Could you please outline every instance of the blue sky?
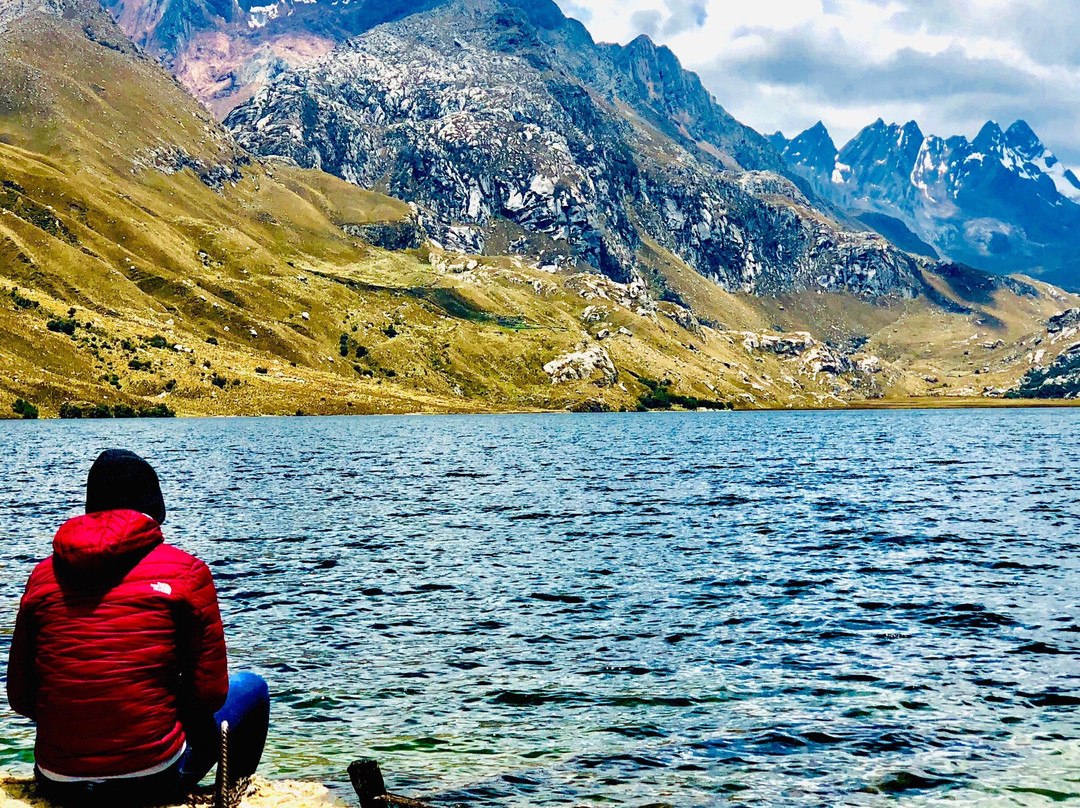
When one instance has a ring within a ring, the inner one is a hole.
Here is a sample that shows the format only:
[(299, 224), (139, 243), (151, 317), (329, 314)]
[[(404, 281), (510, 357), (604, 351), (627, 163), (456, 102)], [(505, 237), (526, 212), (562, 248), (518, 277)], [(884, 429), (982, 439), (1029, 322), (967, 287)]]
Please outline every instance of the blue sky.
[(1005, 125), (1023, 117), (1066, 164), (1080, 168), (1080, 2), (1076, 0), (720, 0), (557, 0), (565, 12), (584, 21), (598, 40), (624, 42), (643, 32), (672, 47), (686, 66), (700, 73), (721, 104), (744, 122), (766, 133), (781, 128), (790, 138), (821, 118), (839, 145), (877, 117), (899, 122), (916, 119), (928, 134), (973, 136), (988, 119)]

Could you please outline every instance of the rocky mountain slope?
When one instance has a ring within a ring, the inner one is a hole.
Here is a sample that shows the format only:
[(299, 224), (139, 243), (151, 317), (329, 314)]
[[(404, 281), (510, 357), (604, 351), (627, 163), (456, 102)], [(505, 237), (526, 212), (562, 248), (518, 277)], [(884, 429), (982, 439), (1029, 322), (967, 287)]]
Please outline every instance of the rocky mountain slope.
[(373, 26), (433, 4), (438, 0), (276, 0), (102, 0), (127, 35), (137, 44), (168, 66), (200, 101), (221, 116), (287, 67), (301, 64), (328, 51), (338, 43)]
[(595, 45), (584, 29), (546, 0), (454, 0), (363, 34), (307, 66), (284, 73), (229, 115), (225, 123), (241, 145), (256, 155), (281, 157), (418, 204), (429, 234), (442, 245), (465, 253), (538, 255), (551, 267), (587, 266), (620, 283), (678, 302), (649, 259), (651, 244), (670, 253), (728, 291), (762, 295), (807, 290), (905, 299), (932, 293), (920, 263), (873, 234), (842, 228), (819, 211), (794, 182), (781, 175), (778, 157), (768, 143), (734, 121), (707, 96), (696, 77), (681, 70), (673, 55), (642, 37), (626, 48)]
[(1025, 272), (1071, 288), (1080, 288), (1080, 265), (1075, 246), (1080, 235), (1080, 178), (1058, 161), (1023, 120), (1003, 131), (995, 122), (988, 123), (975, 138), (925, 136), (914, 121), (901, 126), (878, 120), (838, 150), (824, 126), (819, 123), (789, 141), (778, 133), (770, 138), (792, 170), (807, 180), (821, 197), (852, 213), (906, 249), (943, 256), (997, 273)]
[[(793, 233), (797, 244), (836, 234), (829, 251), (862, 238), (921, 285), (917, 289), (788, 283), (778, 251), (789, 244), (741, 237), (768, 258), (736, 265), (730, 278), (704, 275), (640, 224), (645, 206), (612, 211), (631, 231), (593, 221), (596, 237), (634, 247), (625, 278), (569, 254), (559, 232), (498, 220), (483, 233), (486, 255), (462, 254), (426, 239), (436, 213), (281, 160), (257, 161), (152, 59), (134, 47), (93, 0), (31, 0), (0, 14), (0, 404), (21, 414), (115, 416), (139, 413), (261, 414), (622, 408), (824, 406), (935, 395), (961, 401), (1010, 389), (1033, 367), (1051, 365), (1070, 345), (1050, 339), (1045, 322), (1080, 300), (1040, 283), (993, 278), (900, 255), (878, 239), (847, 233), (809, 207), (793, 184), (772, 173), (712, 169), (717, 196), (694, 201), (726, 233), (749, 232), (749, 221)], [(515, 142), (555, 144), (532, 155), (543, 169), (556, 152), (583, 173), (576, 187), (545, 173), (557, 190), (522, 188), (523, 210), (550, 211), (537, 199), (569, 199), (561, 226), (577, 227), (570, 189), (603, 188), (601, 168), (614, 164), (621, 144), (652, 143), (649, 159), (677, 178), (706, 163), (707, 149), (663, 133), (663, 99), (643, 91), (628, 120), (610, 109), (630, 110), (629, 101), (598, 101), (562, 75), (543, 84), (548, 98), (582, 98), (574, 124), (596, 109), (601, 117), (560, 142), (554, 129)], [(459, 106), (444, 120), (464, 173), (473, 150), (452, 124), (471, 125)], [(723, 128), (718, 114), (681, 122), (688, 133)], [(766, 290), (775, 282), (775, 294), (756, 295), (737, 285), (749, 278)], [(634, 164), (623, 168), (631, 188), (643, 171)], [(705, 244), (699, 213), (686, 224)], [(498, 86), (479, 83), (469, 94), (495, 93)], [(794, 261), (791, 277), (814, 278)], [(561, 101), (548, 112), (570, 117)], [(419, 128), (402, 125), (403, 140)]]

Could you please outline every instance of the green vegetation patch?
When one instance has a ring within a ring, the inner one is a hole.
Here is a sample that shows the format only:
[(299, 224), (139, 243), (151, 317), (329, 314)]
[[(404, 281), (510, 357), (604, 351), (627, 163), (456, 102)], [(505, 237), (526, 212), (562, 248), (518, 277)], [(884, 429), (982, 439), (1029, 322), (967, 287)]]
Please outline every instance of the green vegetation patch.
[(77, 325), (76, 321), (72, 318), (55, 318), (48, 320), (46, 325), (49, 331), (65, 334), (69, 336), (74, 336)]
[(404, 291), (411, 296), (429, 302), (440, 308), (452, 317), (476, 323), (494, 323), (502, 327), (517, 330), (525, 330), (536, 327), (521, 316), (513, 315), (497, 315), (479, 307), (455, 290), (442, 287), (413, 287)]
[(18, 398), (13, 405), (13, 412), (25, 420), (36, 420), (39, 416), (39, 410), (32, 404), (24, 399)]
[(40, 304), (36, 301), (22, 295), (17, 288), (12, 288), (9, 295), (15, 305), (19, 309), (38, 309)]
[(655, 381), (644, 377), (638, 377), (638, 381), (646, 387), (647, 391), (639, 396), (638, 411), (667, 410), (678, 407), (690, 410), (704, 409), (719, 410), (728, 410), (733, 408), (732, 403), (676, 394), (671, 391), (672, 382), (668, 380)]
[(123, 418), (174, 418), (176, 413), (163, 403), (150, 406), (142, 406), (137, 408), (124, 404), (119, 404), (112, 406), (105, 404), (91, 404), (84, 407), (76, 403), (66, 402), (60, 406), (59, 414), (61, 419), (79, 419), (83, 418), (94, 419)]
[[(396, 297), (406, 297), (426, 302), (453, 318), (476, 323), (490, 323), (514, 330), (527, 330), (540, 327), (517, 315), (499, 315), (488, 311), (477, 305), (454, 289), (445, 287), (416, 286), (412, 287), (391, 287), (351, 280), (328, 274), (315, 272), (314, 274), (361, 292), (388, 293)], [(390, 337), (396, 336), (397, 331), (391, 326), (383, 332)], [(387, 332), (393, 330), (392, 334)]]

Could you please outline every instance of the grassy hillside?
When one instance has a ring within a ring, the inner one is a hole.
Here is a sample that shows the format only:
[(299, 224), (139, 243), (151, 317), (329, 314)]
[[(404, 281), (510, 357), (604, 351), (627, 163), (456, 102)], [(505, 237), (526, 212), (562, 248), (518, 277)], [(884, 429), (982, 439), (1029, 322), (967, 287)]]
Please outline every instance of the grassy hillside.
[[(884, 307), (827, 295), (768, 301), (728, 294), (657, 247), (641, 253), (659, 285), (675, 291), (694, 311), (666, 303), (644, 310), (617, 285), (597, 276), (552, 273), (518, 258), (467, 258), (420, 246), (388, 252), (363, 239), (402, 247), (415, 228), (409, 206), (319, 173), (251, 161), (192, 98), (152, 60), (135, 50), (93, 0), (53, 0), (52, 10), (0, 21), (0, 411), (6, 416), (17, 398), (31, 402), (46, 417), (61, 411), (167, 409), (183, 415), (512, 410), (683, 405), (822, 406), (876, 398), (947, 392), (1013, 383), (1031, 364), (1022, 344), (1044, 333), (1040, 321), (1078, 301), (1042, 287), (1035, 298), (999, 291), (965, 313), (948, 313), (924, 299)], [(797, 355), (758, 345), (744, 331), (784, 339), (798, 329), (834, 343), (866, 344), (854, 361), (876, 354), (883, 364), (836, 374), (816, 369), (804, 346)]]

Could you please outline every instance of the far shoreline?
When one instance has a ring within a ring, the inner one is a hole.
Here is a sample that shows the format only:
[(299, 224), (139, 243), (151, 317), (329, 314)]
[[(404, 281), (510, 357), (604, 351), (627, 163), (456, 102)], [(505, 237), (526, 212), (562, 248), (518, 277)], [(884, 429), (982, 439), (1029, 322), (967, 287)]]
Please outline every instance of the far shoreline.
[(692, 410), (672, 408), (643, 411), (631, 410), (621, 411), (579, 412), (567, 409), (528, 409), (453, 411), (422, 411), (387, 413), (342, 412), (336, 413), (270, 414), (262, 413), (178, 414), (173, 418), (98, 418), (64, 419), (54, 416), (45, 416), (35, 419), (21, 419), (17, 417), (5, 417), (0, 419), (7, 422), (68, 421), (73, 423), (126, 421), (135, 423), (204, 420), (253, 419), (299, 419), (426, 417), (444, 417), (544, 415), (576, 415), (580, 416), (613, 415), (642, 416), (662, 414), (742, 414), (800, 412), (814, 413), (892, 411), (1071, 409), (1080, 407), (1080, 400), (1062, 399), (1008, 399), (973, 397), (939, 397), (935, 396), (857, 401), (835, 406), (774, 406), (725, 410), (703, 409)]

